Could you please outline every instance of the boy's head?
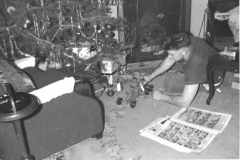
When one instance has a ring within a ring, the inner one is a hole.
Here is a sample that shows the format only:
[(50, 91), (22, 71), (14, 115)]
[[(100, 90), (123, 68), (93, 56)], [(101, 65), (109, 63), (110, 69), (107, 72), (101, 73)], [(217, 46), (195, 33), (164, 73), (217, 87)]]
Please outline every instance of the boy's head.
[(179, 32), (173, 32), (169, 34), (168, 34), (161, 39), (160, 46), (161, 48), (169, 53), (169, 57), (175, 61), (179, 61), (183, 59), (187, 60), (188, 56), (190, 52), (191, 39), (187, 33), (182, 31), (177, 31)]
[(189, 47), (191, 43), (191, 41), (189, 36), (186, 32), (180, 31), (176, 31), (178, 32), (173, 32), (169, 34), (168, 34), (162, 38), (160, 44), (163, 50), (169, 51), (170, 50), (177, 50), (184, 47)]

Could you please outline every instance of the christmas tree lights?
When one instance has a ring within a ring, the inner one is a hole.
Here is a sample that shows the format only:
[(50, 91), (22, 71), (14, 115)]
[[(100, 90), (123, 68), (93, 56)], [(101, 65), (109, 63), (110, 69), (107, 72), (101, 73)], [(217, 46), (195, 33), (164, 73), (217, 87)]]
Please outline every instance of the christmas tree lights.
[(109, 16), (109, 5), (119, 5), (119, 0), (0, 0), (2, 5), (0, 7), (1, 12), (0, 17), (0, 56), (12, 60), (19, 59), (28, 56), (45, 57), (53, 63), (56, 68), (56, 63), (59, 64), (57, 68), (61, 68), (65, 64), (69, 65), (69, 61), (82, 64), (89, 64), (94, 63), (105, 57), (116, 59), (116, 62), (119, 57), (125, 57), (126, 55), (125, 49), (131, 47), (118, 42), (114, 37), (115, 35), (114, 30), (119, 29), (120, 25), (122, 28), (125, 20), (118, 18), (113, 18)]

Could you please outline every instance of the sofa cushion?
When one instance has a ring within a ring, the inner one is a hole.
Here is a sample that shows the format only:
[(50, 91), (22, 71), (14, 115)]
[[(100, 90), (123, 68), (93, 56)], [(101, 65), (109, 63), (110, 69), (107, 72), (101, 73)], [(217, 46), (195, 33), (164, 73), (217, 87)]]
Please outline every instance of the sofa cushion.
[(14, 65), (13, 63), (9, 62), (8, 61), (4, 59), (0, 59), (0, 83), (2, 84), (6, 83), (10, 83), (13, 88), (16, 92), (29, 92), (36, 89), (35, 85), (34, 84), (30, 78), (21, 70)]
[(37, 68), (33, 67), (28, 67), (24, 69), (24, 72), (30, 76), (37, 88), (41, 88), (50, 84), (56, 82), (65, 78), (66, 77), (71, 77), (71, 76), (54, 68), (48, 69), (47, 71), (43, 71)]

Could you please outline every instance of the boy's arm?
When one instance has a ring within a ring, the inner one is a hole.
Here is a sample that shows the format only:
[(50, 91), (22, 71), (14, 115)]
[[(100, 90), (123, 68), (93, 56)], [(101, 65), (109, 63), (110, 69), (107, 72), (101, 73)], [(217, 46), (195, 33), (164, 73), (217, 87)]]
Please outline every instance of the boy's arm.
[(159, 75), (163, 73), (169, 69), (171, 67), (172, 67), (175, 62), (174, 60), (170, 59), (169, 55), (168, 57), (165, 58), (160, 64), (150, 75), (144, 76), (145, 82), (144, 81), (145, 85), (147, 83)]
[(156, 100), (160, 100), (165, 101), (174, 105), (180, 106), (183, 107), (188, 107), (190, 105), (196, 94), (199, 86), (199, 84), (194, 84), (192, 85), (185, 85), (183, 92), (183, 94), (179, 96), (168, 95), (161, 92), (157, 90), (153, 92), (153, 98)]

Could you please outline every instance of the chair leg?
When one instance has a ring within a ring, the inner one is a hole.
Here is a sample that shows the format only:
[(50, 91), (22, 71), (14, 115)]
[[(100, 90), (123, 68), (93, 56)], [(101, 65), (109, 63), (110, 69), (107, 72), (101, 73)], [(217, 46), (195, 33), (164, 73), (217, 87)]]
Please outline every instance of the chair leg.
[(103, 132), (101, 132), (99, 133), (94, 135), (90, 138), (96, 138), (98, 140), (102, 138), (103, 136)]

